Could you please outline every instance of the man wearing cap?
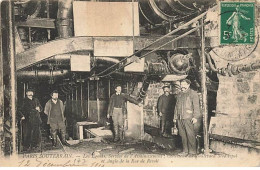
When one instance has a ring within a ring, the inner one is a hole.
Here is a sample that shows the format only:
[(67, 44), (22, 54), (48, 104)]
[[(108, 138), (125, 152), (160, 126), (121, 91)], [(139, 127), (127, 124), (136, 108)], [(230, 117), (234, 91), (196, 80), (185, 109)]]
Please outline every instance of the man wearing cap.
[(26, 96), (23, 101), (22, 107), (21, 108), (23, 124), (23, 134), (24, 138), (23, 143), (24, 149), (32, 148), (34, 147), (38, 147), (38, 146), (40, 142), (40, 134), (41, 136), (40, 130), (40, 126), (42, 122), (39, 111), (40, 113), (42, 110), (42, 108), (38, 99), (34, 97), (34, 93), (32, 89), (27, 89), (26, 92)]
[(59, 99), (58, 98), (58, 91), (54, 90), (51, 94), (51, 98), (52, 97), (46, 104), (45, 107), (44, 112), (48, 117), (47, 124), (49, 124), (51, 129), (51, 133), (53, 138), (53, 146), (55, 147), (57, 144), (57, 132), (60, 131), (61, 133), (62, 140), (61, 140), (64, 145), (69, 146), (69, 145), (66, 141), (65, 134), (66, 136), (66, 130), (64, 112), (64, 108), (65, 108), (62, 101)]
[(129, 101), (139, 106), (140, 107), (143, 105), (140, 103), (135, 99), (126, 94), (122, 93), (121, 94), (122, 89), (121, 85), (117, 85), (115, 89), (116, 93), (111, 96), (109, 103), (107, 118), (109, 119), (111, 115), (113, 121), (114, 137), (114, 142), (123, 142), (123, 134), (124, 120), (127, 118), (126, 101)]
[(200, 109), (199, 98), (198, 93), (190, 88), (191, 81), (187, 79), (185, 79), (180, 82), (181, 90), (177, 95), (177, 99), (175, 108), (174, 113), (174, 122), (178, 121), (177, 122), (179, 133), (182, 139), (183, 150), (184, 151), (178, 155), (180, 155), (184, 156), (191, 155), (196, 155), (197, 153), (196, 135), (196, 131), (195, 131), (199, 120), (201, 120), (202, 116)]
[(173, 118), (173, 112), (176, 102), (175, 96), (172, 94), (170, 94), (170, 86), (168, 85), (164, 85), (163, 88), (164, 94), (159, 97), (157, 106), (158, 108), (158, 112), (161, 119), (161, 133), (164, 137), (168, 137), (170, 132), (171, 123)]

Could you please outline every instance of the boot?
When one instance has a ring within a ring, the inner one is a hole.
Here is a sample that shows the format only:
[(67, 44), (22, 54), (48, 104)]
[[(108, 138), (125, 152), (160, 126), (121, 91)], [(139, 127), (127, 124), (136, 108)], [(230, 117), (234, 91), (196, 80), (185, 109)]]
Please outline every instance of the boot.
[(123, 143), (124, 139), (124, 132), (123, 127), (120, 127), (119, 130), (119, 139), (120, 143)]
[(115, 136), (113, 141), (116, 142), (120, 141), (119, 140), (119, 132), (118, 127), (114, 127), (114, 130)]
[(57, 146), (57, 132), (53, 132), (52, 135), (52, 146), (55, 147)]
[(66, 140), (65, 133), (63, 132), (61, 132), (62, 142), (62, 144), (66, 146), (70, 146), (70, 145)]

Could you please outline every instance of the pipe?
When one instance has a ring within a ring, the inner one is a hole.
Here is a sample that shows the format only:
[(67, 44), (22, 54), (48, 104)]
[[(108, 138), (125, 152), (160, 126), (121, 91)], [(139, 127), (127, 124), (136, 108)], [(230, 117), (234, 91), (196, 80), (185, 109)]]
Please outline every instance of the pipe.
[(149, 78), (145, 76), (145, 78), (144, 78), (142, 86), (138, 95), (137, 100), (140, 102), (145, 98), (147, 90), (148, 90), (150, 82)]
[(90, 80), (88, 80), (87, 83), (87, 108), (88, 106), (87, 111), (88, 109), (87, 115), (88, 120), (90, 116), (90, 89), (89, 91), (90, 85)]
[(256, 61), (256, 62), (243, 65), (233, 65), (229, 63), (226, 67), (220, 68), (216, 68), (211, 61), (211, 59), (210, 54), (206, 53), (204, 54), (206, 55), (209, 65), (209, 67), (212, 71), (222, 75), (223, 76), (227, 76), (227, 75), (231, 76), (233, 75), (237, 75), (242, 72), (248, 72), (253, 71), (259, 69), (260, 69), (260, 60)]
[[(75, 54), (62, 54), (60, 55), (56, 55), (48, 59), (47, 59), (43, 61), (54, 62), (69, 62), (71, 57), (72, 56)], [(120, 60), (116, 58), (108, 57), (95, 57), (94, 60), (94, 62), (102, 63), (104, 62), (108, 63), (112, 63), (115, 64), (120, 62)]]
[(99, 93), (99, 80), (97, 80), (96, 87), (96, 95), (97, 109), (98, 123), (100, 120), (100, 106)]
[(218, 70), (213, 64), (211, 60), (211, 57), (209, 53), (205, 53), (206, 56), (209, 64), (210, 69), (214, 72), (218, 72)]
[(51, 71), (42, 70), (40, 71), (21, 71), (17, 72), (17, 77), (20, 78), (24, 79), (37, 78), (42, 78), (42, 79), (46, 78), (50, 78), (52, 76), (56, 78), (61, 77), (67, 76), (69, 74), (69, 70), (56, 70), (51, 72)]
[(202, 25), (201, 30), (201, 59), (200, 57), (201, 63), (201, 71), (200, 69), (201, 75), (201, 86), (202, 100), (203, 118), (203, 124), (204, 142), (204, 154), (209, 154), (209, 141), (208, 124), (208, 115), (207, 98), (207, 94), (206, 77), (207, 79), (206, 72), (206, 65), (205, 48), (205, 40), (204, 23), (204, 16), (200, 21), (200, 25)]
[(120, 61), (120, 60), (115, 58), (109, 57), (95, 57), (96, 62), (97, 61), (104, 62), (119, 63)]
[(72, 4), (73, 0), (59, 0), (58, 3), (58, 9), (57, 16), (56, 25), (58, 32), (59, 37), (62, 38), (66, 38), (71, 37), (73, 36), (73, 32), (72, 30), (73, 26), (72, 11)]

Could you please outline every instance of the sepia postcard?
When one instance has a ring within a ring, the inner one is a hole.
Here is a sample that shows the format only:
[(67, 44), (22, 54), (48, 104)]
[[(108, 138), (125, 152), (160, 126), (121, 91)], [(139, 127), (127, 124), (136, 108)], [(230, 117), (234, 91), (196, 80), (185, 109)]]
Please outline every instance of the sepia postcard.
[(0, 5), (0, 128), (0, 167), (224, 167), (260, 167), (260, 46), (259, 42), (260, 22), (260, 0), (255, 0), (1, 0)]

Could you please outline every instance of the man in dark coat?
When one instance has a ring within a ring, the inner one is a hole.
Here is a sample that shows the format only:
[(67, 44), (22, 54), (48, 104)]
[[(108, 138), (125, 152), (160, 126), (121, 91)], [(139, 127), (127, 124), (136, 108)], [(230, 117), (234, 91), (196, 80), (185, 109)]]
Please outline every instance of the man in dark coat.
[(45, 107), (44, 112), (48, 117), (47, 124), (49, 124), (51, 129), (51, 133), (53, 138), (53, 146), (55, 147), (57, 144), (57, 132), (59, 131), (61, 132), (62, 142), (64, 145), (69, 146), (69, 145), (66, 141), (65, 134), (66, 136), (66, 130), (64, 113), (65, 107), (60, 99), (58, 99), (58, 91), (54, 90), (51, 94), (51, 98), (52, 97), (46, 104)]
[(107, 117), (109, 120), (110, 116), (112, 116), (114, 133), (115, 133), (114, 138), (114, 142), (122, 142), (123, 140), (123, 134), (124, 120), (127, 118), (126, 101), (129, 101), (133, 103), (138, 105), (140, 107), (143, 105), (136, 100), (128, 95), (121, 93), (122, 89), (123, 88), (119, 85), (117, 85), (115, 89), (116, 93), (111, 96), (109, 104)]
[(181, 86), (181, 90), (177, 95), (177, 99), (175, 108), (174, 113), (174, 122), (178, 121), (177, 122), (179, 133), (182, 139), (183, 150), (184, 151), (178, 155), (180, 155), (184, 156), (191, 155), (196, 155), (197, 153), (197, 147), (196, 138), (198, 125), (199, 125), (202, 118), (201, 110), (200, 109), (199, 96), (197, 92), (191, 89), (190, 90), (190, 85), (191, 81), (187, 79), (180, 81)]
[(170, 129), (173, 117), (173, 112), (176, 102), (175, 96), (172, 94), (170, 94), (170, 87), (169, 85), (165, 85), (164, 87), (163, 85), (164, 94), (159, 97), (158, 102), (158, 111), (159, 115), (161, 118), (161, 132), (164, 137), (168, 137), (170, 132)]
[(42, 108), (38, 99), (33, 97), (35, 95), (34, 94), (33, 90), (29, 89), (26, 92), (26, 96), (23, 102), (21, 109), (22, 113), (23, 127), (23, 133), (24, 139), (23, 141), (24, 149), (31, 147), (36, 147), (40, 144), (41, 140), (40, 142), (41, 137), (40, 126), (42, 122), (39, 111), (40, 113), (42, 110)]

